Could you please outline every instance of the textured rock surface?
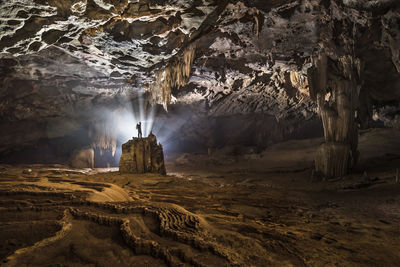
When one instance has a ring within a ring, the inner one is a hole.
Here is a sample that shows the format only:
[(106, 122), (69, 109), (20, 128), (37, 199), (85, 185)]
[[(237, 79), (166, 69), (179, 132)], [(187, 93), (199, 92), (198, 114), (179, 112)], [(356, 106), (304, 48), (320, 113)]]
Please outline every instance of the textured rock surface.
[[(264, 132), (251, 137), (251, 145), (265, 146), (304, 133), (307, 128), (316, 135), (322, 132), (316, 103), (310, 98), (307, 71), (314, 63), (310, 59), (323, 52), (334, 60), (348, 56), (359, 59), (364, 67), (363, 85), (360, 89), (355, 123), (364, 129), (381, 124), (397, 128), (400, 109), (397, 105), (400, 95), (399, 53), (400, 49), (399, 1), (321, 0), (231, 1), (73, 1), (24, 0), (16, 2), (4, 1), (0, 3), (1, 20), (0, 49), (0, 127), (5, 131), (0, 137), (0, 156), (5, 159), (38, 146), (65, 154), (60, 161), (69, 158), (72, 152), (89, 146), (114, 151), (125, 139), (108, 130), (113, 126), (96, 127), (104, 123), (104, 112), (121, 114), (120, 107), (128, 106), (142, 94), (159, 110), (158, 103), (168, 109), (169, 114), (161, 113), (156, 127), (161, 128), (174, 123), (174, 147), (184, 143), (197, 142), (199, 147), (206, 148), (221, 138), (233, 145), (242, 145), (248, 137), (245, 130), (240, 136), (234, 131), (213, 127), (213, 121), (226, 126), (235, 115), (238, 124)], [(217, 138), (227, 132), (235, 133), (235, 137)], [(64, 148), (63, 143), (71, 144), (71, 149)], [(71, 142), (78, 137), (81, 143)], [(191, 109), (193, 113), (179, 113)]]
[(394, 183), (396, 171), (399, 163), (400, 132), (389, 129), (374, 129), (361, 135), (359, 148), (362, 152), (365, 170), (372, 179), (366, 179), (362, 172), (351, 174), (343, 180), (320, 183), (310, 182), (310, 171), (315, 149), (322, 139), (290, 141), (271, 146), (259, 159), (235, 161), (234, 157), (209, 157), (203, 154), (188, 154), (180, 164), (166, 161), (171, 175), (147, 174), (122, 174), (101, 170), (89, 170), (73, 169), (62, 166), (26, 165), (22, 166), (0, 165), (0, 256), (3, 266), (46, 266), (50, 265), (69, 266), (198, 266), (323, 266), (327, 265), (348, 266), (397, 266), (399, 261), (400, 233), (400, 187)]
[(134, 138), (126, 143), (122, 145), (122, 153), (121, 158), (119, 164), (119, 171), (122, 173), (159, 173), (165, 175), (166, 171), (164, 163), (164, 158), (163, 149), (161, 144), (157, 144), (157, 139), (152, 133), (146, 138)]

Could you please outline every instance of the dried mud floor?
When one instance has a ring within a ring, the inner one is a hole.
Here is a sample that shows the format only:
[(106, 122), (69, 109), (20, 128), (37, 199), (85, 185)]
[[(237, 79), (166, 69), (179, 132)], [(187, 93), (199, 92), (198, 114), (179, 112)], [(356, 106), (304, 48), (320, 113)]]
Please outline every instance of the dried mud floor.
[(312, 156), (321, 139), (292, 141), (273, 146), (260, 155), (231, 156), (181, 155), (177, 158), (167, 155), (169, 176), (120, 174), (114, 169), (74, 170), (60, 165), (0, 166), (0, 256), (2, 266), (373, 266), (397, 266), (400, 260), (400, 184), (395, 183), (396, 168), (400, 168), (400, 134), (392, 130), (375, 130), (361, 134), (360, 149), (363, 156), (357, 168), (349, 176), (333, 180), (320, 180), (311, 174)]

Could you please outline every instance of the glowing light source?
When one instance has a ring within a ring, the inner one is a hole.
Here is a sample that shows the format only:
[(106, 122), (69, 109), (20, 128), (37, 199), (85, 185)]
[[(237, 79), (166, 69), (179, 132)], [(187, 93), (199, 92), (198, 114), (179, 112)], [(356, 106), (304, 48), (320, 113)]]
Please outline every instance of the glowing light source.
[(137, 99), (132, 104), (119, 109), (114, 111), (108, 123), (115, 129), (117, 139), (122, 142), (126, 142), (133, 137), (137, 137), (136, 124), (140, 121), (142, 124), (142, 129), (143, 137), (147, 137), (152, 130), (154, 122), (155, 110), (154, 106), (153, 106), (148, 103), (146, 103), (142, 91), (139, 91)]
[[(103, 115), (104, 123), (101, 124), (104, 129), (96, 129), (101, 134), (106, 134), (107, 138), (103, 138), (100, 140), (114, 140), (113, 144), (117, 144), (117, 155), (120, 154), (121, 145), (134, 137), (139, 136), (135, 125), (140, 121), (142, 125), (142, 129), (143, 137), (147, 137), (152, 132), (156, 135), (159, 142), (164, 145), (164, 150), (170, 148), (176, 139), (176, 132), (189, 118), (187, 114), (182, 114), (179, 119), (175, 119), (172, 121), (168, 120), (168, 116), (161, 120), (156, 118), (156, 110), (157, 106), (151, 105), (142, 90), (137, 92), (137, 97), (132, 101), (129, 95), (124, 96), (119, 103), (123, 103), (118, 109), (107, 109), (97, 110), (96, 113), (100, 111)], [(112, 138), (108, 138), (111, 134)]]

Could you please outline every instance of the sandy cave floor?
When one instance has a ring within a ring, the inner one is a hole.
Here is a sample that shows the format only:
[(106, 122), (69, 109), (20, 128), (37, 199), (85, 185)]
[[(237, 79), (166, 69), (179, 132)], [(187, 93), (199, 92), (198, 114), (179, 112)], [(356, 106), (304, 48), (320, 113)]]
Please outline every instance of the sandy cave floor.
[(397, 266), (400, 260), (400, 184), (395, 183), (396, 168), (400, 168), (400, 132), (393, 130), (377, 129), (362, 133), (359, 146), (361, 154), (360, 163), (352, 173), (340, 179), (322, 181), (312, 175), (312, 161), (315, 149), (323, 139), (289, 141), (275, 145), (258, 155), (224, 156), (217, 153), (213, 156), (188, 154), (179, 156), (167, 155), (168, 176), (119, 174), (117, 169), (72, 169), (59, 165), (0, 166), (0, 258), (3, 266), (204, 266)]

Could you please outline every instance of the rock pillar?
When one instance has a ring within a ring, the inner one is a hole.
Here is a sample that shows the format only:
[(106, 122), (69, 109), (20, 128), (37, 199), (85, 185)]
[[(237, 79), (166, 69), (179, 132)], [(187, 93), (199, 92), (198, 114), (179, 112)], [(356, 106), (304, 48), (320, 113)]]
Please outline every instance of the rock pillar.
[(157, 140), (155, 136), (151, 133), (147, 138), (134, 138), (126, 143), (122, 145), (122, 154), (120, 159), (119, 168), (120, 173), (159, 173), (165, 176), (166, 172), (164, 161), (163, 149), (161, 144), (157, 144)]
[(308, 70), (308, 76), (310, 87), (310, 96), (317, 101), (321, 118), (323, 123), (325, 143), (321, 145), (317, 151), (315, 162), (315, 166), (316, 172), (327, 177), (339, 177), (345, 175), (349, 169), (353, 167), (357, 161), (359, 152), (357, 151), (358, 139), (358, 128), (355, 121), (356, 111), (360, 89), (361, 66), (360, 61), (349, 56), (333, 59), (325, 55), (320, 55), (314, 62), (314, 66)]

